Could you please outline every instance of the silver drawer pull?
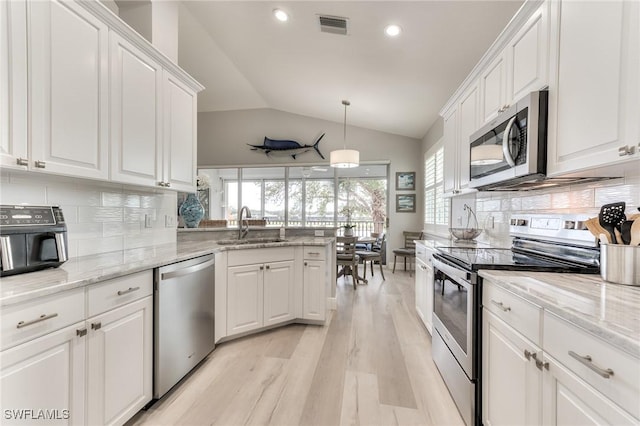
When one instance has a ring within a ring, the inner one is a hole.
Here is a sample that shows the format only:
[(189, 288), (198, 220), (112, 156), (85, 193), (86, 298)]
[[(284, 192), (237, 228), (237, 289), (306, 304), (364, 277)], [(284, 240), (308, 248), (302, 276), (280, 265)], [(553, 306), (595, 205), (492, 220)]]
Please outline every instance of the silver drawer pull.
[(35, 163), (34, 162), (36, 168), (42, 168), (42, 169), (46, 168), (46, 162), (41, 160), (36, 160)]
[(118, 296), (125, 295), (136, 291), (140, 289), (140, 287), (131, 287), (126, 290), (119, 290), (117, 293)]
[(18, 329), (31, 325), (54, 318), (58, 316), (58, 313), (51, 313), (53, 314), (45, 315), (47, 314), (42, 314), (39, 318), (29, 321), (20, 321), (17, 325)]
[(314, 255), (316, 256), (321, 254), (318, 252), (309, 252), (306, 254), (310, 255)]
[(491, 303), (495, 305), (505, 312), (507, 312), (511, 310), (511, 308), (507, 306), (503, 306), (505, 305), (501, 302), (498, 302), (492, 299), (491, 302)]
[(572, 357), (591, 369), (602, 377), (607, 379), (614, 375), (614, 371), (610, 369), (604, 369), (595, 365), (592, 360), (591, 356), (588, 355), (582, 356), (572, 351), (568, 351), (568, 354)]

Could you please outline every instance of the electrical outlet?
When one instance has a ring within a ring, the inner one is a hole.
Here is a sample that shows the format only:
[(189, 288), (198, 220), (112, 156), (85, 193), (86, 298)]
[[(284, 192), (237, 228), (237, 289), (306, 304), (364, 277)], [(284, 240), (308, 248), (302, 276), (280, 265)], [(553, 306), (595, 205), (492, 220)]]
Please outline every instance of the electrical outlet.
[(145, 228), (151, 228), (152, 226), (152, 219), (150, 215), (149, 214), (145, 214)]
[(323, 237), (324, 235), (324, 230), (315, 230), (314, 233), (315, 236), (318, 237)]
[(165, 215), (165, 228), (170, 228), (175, 227), (175, 223), (174, 218), (172, 215)]

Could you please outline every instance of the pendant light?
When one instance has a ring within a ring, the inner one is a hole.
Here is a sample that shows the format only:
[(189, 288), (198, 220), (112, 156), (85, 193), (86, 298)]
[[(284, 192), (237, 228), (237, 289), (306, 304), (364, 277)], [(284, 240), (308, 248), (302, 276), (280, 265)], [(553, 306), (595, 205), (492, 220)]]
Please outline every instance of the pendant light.
[(347, 100), (343, 100), (342, 103), (345, 106), (344, 121), (343, 149), (339, 150), (335, 150), (330, 153), (330, 163), (331, 167), (342, 168), (349, 168), (358, 167), (359, 163), (359, 152), (356, 150), (350, 150), (346, 149), (346, 131), (347, 121), (346, 123), (347, 107), (351, 103)]

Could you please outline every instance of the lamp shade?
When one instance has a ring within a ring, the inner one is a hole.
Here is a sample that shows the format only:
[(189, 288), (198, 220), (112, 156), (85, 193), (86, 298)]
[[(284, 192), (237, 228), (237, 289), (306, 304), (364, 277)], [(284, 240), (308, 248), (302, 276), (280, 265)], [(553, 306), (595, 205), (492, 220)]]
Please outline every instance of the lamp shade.
[(480, 145), (472, 147), (471, 152), (471, 165), (489, 165), (496, 164), (502, 162), (504, 158), (503, 156), (502, 145)]
[(341, 150), (335, 150), (330, 153), (330, 163), (331, 167), (342, 168), (349, 168), (358, 167), (359, 163), (359, 151), (355, 150), (343, 149)]

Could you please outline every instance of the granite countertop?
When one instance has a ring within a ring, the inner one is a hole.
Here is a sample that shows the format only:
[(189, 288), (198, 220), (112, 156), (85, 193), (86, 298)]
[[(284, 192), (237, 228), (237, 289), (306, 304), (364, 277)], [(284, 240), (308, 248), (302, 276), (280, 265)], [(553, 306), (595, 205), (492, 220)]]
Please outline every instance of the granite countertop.
[(482, 270), (478, 274), (497, 285), (513, 292), (599, 337), (620, 349), (640, 359), (640, 287), (628, 286), (606, 282), (598, 275), (537, 272)]
[(150, 247), (126, 250), (71, 259), (60, 267), (7, 277), (0, 279), (0, 307), (26, 301), (34, 298), (88, 285), (110, 279), (205, 255), (224, 251), (245, 249), (310, 245), (323, 246), (333, 241), (332, 237), (307, 237), (287, 237), (286, 241), (278, 242), (235, 245), (219, 245), (214, 240), (200, 241), (181, 241), (175, 244), (167, 244)]

